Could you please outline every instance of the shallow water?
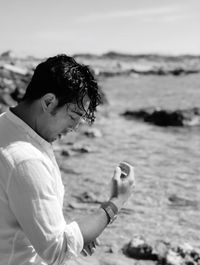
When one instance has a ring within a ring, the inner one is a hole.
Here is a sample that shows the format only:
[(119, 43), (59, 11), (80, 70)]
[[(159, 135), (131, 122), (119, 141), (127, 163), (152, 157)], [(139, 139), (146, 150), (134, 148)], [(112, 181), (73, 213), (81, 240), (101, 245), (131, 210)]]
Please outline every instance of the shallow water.
[[(144, 235), (149, 240), (164, 239), (179, 243), (188, 242), (195, 246), (200, 246), (199, 236), (200, 228), (200, 141), (200, 127), (192, 128), (162, 128), (132, 120), (127, 120), (119, 114), (126, 110), (152, 106), (171, 109), (195, 107), (200, 105), (200, 75), (190, 75), (181, 77), (165, 76), (147, 76), (115, 77), (99, 81), (108, 98), (109, 104), (100, 108), (95, 125), (103, 134), (102, 138), (89, 139), (77, 133), (67, 136), (65, 142), (76, 141), (86, 144), (94, 148), (92, 153), (60, 158), (59, 162), (62, 169), (63, 179), (66, 187), (65, 214), (67, 218), (77, 217), (90, 207), (86, 205), (83, 209), (79, 209), (72, 211), (67, 207), (69, 200), (75, 200), (75, 195), (79, 195), (85, 191), (90, 191), (95, 194), (97, 198), (104, 199), (109, 189), (109, 183), (114, 167), (122, 160), (128, 161), (135, 166), (136, 188), (134, 194), (116, 221), (101, 236), (105, 245), (116, 243), (121, 246), (136, 234)], [(66, 169), (72, 172), (66, 173)]]

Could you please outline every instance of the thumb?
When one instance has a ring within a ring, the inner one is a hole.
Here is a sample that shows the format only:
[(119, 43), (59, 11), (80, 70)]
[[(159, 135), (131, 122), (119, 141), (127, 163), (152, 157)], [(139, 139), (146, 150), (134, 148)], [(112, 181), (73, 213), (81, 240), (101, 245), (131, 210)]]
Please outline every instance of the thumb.
[(95, 240), (95, 244), (98, 246), (100, 246), (101, 243), (99, 239), (97, 237)]
[(117, 166), (114, 171), (113, 180), (117, 181), (117, 183), (120, 179), (121, 171), (120, 167)]
[(121, 169), (118, 167), (116, 167), (114, 171), (114, 173), (113, 177), (111, 181), (111, 198), (116, 197), (118, 197), (118, 189), (120, 181)]

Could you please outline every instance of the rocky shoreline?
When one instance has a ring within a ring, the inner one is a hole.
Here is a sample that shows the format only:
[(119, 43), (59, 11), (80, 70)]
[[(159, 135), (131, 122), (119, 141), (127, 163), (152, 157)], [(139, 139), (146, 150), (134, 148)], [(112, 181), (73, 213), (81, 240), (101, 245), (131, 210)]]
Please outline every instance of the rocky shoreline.
[(166, 127), (170, 126), (177, 127), (186, 127), (199, 126), (200, 124), (200, 108), (196, 107), (189, 109), (185, 109), (179, 110), (181, 109), (173, 110), (169, 110), (157, 108), (146, 108), (138, 110), (129, 110), (125, 111), (125, 112), (121, 114), (128, 119), (136, 119), (159, 126)]
[[(90, 66), (90, 67), (98, 78), (103, 78), (123, 75), (127, 75), (135, 77), (139, 75), (173, 75), (175, 76), (200, 73), (200, 56), (180, 56), (176, 57), (156, 55), (128, 55), (111, 52), (100, 56), (84, 54), (74, 55), (75, 59), (80, 62)], [(36, 66), (43, 59), (35, 58), (31, 56), (23, 58), (19, 58), (14, 55), (11, 50), (0, 54), (0, 110), (5, 109), (6, 105), (13, 105), (15, 102), (20, 100)], [(104, 102), (108, 101), (105, 96), (103, 98)]]

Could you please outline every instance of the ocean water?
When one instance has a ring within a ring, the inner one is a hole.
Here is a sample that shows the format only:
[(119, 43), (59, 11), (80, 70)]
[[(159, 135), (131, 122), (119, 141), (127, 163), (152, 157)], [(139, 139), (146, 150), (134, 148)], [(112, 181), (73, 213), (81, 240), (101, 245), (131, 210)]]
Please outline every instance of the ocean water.
[(103, 137), (90, 139), (78, 133), (67, 136), (62, 144), (74, 141), (91, 147), (93, 152), (85, 154), (59, 158), (64, 183), (66, 188), (65, 211), (66, 218), (72, 219), (90, 211), (98, 205), (85, 204), (72, 210), (68, 205), (71, 201), (77, 202), (77, 197), (85, 191), (91, 192), (100, 200), (107, 198), (109, 193), (109, 185), (115, 166), (124, 159), (134, 165), (135, 169), (136, 187), (134, 193), (117, 219), (106, 231), (101, 237), (105, 245), (116, 244), (120, 247), (135, 235), (142, 235), (149, 241), (164, 240), (180, 244), (186, 242), (200, 248), (200, 127), (192, 128), (162, 128), (134, 120), (127, 120), (119, 114), (125, 111), (153, 106), (169, 109), (200, 107), (200, 74), (175, 77), (171, 76), (141, 76), (115, 77), (98, 80), (110, 103), (99, 108), (96, 122), (93, 126), (101, 131)]

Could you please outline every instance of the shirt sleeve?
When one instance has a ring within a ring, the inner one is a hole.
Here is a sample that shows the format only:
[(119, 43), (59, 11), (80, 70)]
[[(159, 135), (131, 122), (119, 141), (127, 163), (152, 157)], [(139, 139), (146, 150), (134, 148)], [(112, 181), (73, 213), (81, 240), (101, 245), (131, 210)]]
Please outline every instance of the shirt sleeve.
[(66, 224), (63, 214), (62, 207), (56, 194), (56, 182), (47, 166), (42, 161), (35, 159), (37, 160), (29, 160), (21, 162), (13, 171), (13, 173), (10, 177), (8, 184), (7, 191), (10, 207), (22, 229), (37, 252), (43, 260), (49, 264), (63, 264), (64, 260), (75, 258), (82, 251), (83, 245), (83, 238), (77, 222), (73, 222), (69, 224)]

